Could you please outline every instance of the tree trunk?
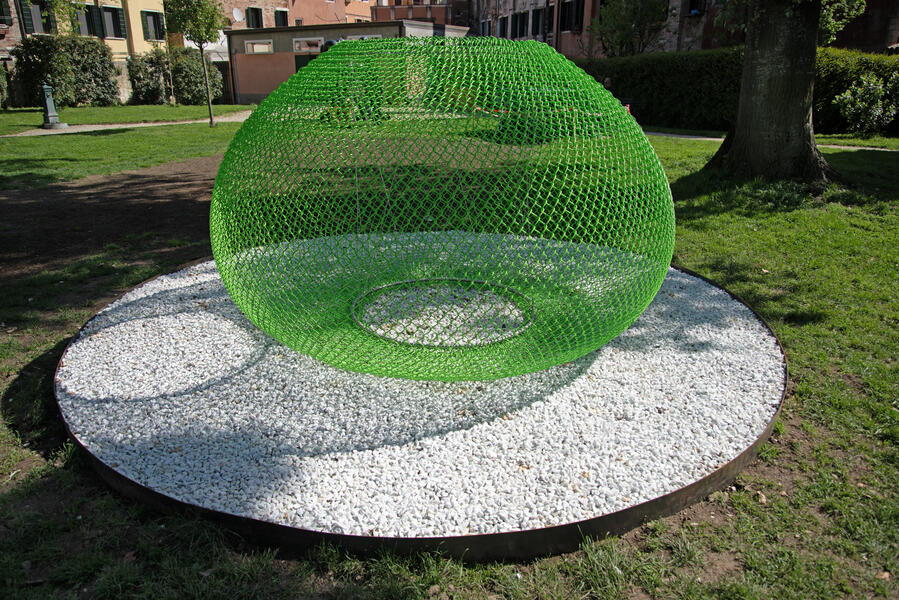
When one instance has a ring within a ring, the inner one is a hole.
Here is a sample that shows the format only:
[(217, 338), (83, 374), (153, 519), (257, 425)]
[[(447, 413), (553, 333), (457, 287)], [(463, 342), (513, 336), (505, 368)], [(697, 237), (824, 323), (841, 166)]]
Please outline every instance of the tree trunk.
[(738, 109), (736, 123), (707, 167), (716, 168), (741, 176), (760, 176), (773, 179), (796, 179), (821, 183), (832, 173), (816, 146), (812, 124), (812, 101), (815, 72), (816, 43), (821, 7), (821, 0), (807, 0), (798, 4), (793, 0), (751, 0)]
[(201, 61), (203, 68), (206, 92), (210, 127), (214, 127), (213, 113), (211, 99), (211, 91), (209, 81), (208, 70), (205, 58), (204, 44), (198, 44), (201, 55)]

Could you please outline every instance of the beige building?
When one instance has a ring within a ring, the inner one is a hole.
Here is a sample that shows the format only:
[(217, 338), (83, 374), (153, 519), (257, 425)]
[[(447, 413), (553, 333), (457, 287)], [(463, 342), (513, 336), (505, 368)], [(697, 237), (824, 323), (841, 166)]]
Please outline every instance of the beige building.
[(163, 0), (98, 0), (73, 2), (75, 23), (70, 25), (67, 18), (58, 18), (47, 11), (47, 4), (38, 0), (0, 0), (0, 54), (0, 59), (8, 58), (8, 50), (22, 39), (31, 35), (54, 34), (75, 25), (81, 35), (99, 38), (110, 48), (114, 64), (121, 72), (117, 80), (120, 100), (127, 101), (131, 92), (127, 74), (127, 60), (129, 56), (146, 52), (166, 44)]

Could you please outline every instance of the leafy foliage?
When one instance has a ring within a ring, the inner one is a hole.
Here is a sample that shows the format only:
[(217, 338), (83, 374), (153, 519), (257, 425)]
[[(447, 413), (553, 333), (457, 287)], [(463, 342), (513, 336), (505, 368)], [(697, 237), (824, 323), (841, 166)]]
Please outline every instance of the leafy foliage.
[[(130, 102), (134, 104), (164, 104), (169, 95), (173, 95), (179, 104), (206, 104), (206, 93), (202, 67), (199, 51), (191, 48), (174, 47), (171, 54), (172, 83), (174, 90), (170, 88), (165, 76), (170, 55), (160, 48), (134, 57), (128, 63), (128, 72), (132, 87), (132, 96)], [(223, 85), (221, 73), (206, 60), (209, 71), (211, 94), (213, 101), (221, 97)]]
[(871, 135), (881, 130), (895, 117), (899, 100), (899, 73), (894, 73), (885, 86), (883, 80), (872, 73), (865, 73), (858, 82), (834, 99), (834, 103), (854, 131), (866, 135)]
[(734, 119), (739, 94), (742, 65), (742, 48), (720, 50), (648, 54), (591, 61), (579, 60), (574, 61), (598, 81), (611, 78), (611, 92), (624, 103), (630, 104), (631, 112), (641, 124), (682, 128), (723, 130)]
[[(735, 118), (740, 86), (743, 60), (741, 47), (717, 50), (669, 53), (654, 53), (637, 56), (595, 60), (575, 60), (577, 64), (599, 81), (608, 76), (612, 82), (611, 91), (620, 99), (627, 102), (638, 121), (646, 125), (692, 129), (727, 130)], [(846, 90), (866, 72), (872, 72), (885, 82), (899, 70), (899, 57), (830, 48), (819, 48), (817, 53), (814, 107), (815, 131), (823, 133), (849, 132), (853, 129), (834, 103), (834, 98)], [(899, 118), (888, 125), (888, 131), (899, 129)]]
[[(845, 27), (848, 22), (865, 12), (866, 0), (794, 0), (798, 3), (806, 1), (821, 1), (822, 10), (819, 22), (819, 43), (823, 45), (829, 44), (834, 41), (836, 34)], [(721, 4), (714, 20), (715, 26), (730, 31), (746, 31), (747, 23), (754, 3), (763, 0), (731, 0)]]
[(643, 53), (655, 41), (664, 30), (669, 15), (668, 0), (607, 0), (600, 4), (599, 17), (593, 19), (587, 29), (590, 38), (598, 42), (606, 57), (625, 56)]
[(132, 90), (132, 94), (129, 103), (134, 104), (163, 104), (168, 96), (165, 75), (168, 63), (168, 53), (160, 48), (156, 48), (146, 53), (135, 55), (129, 58), (127, 68)]
[[(200, 52), (194, 49), (181, 47), (172, 49), (172, 77), (176, 101), (181, 104), (204, 104), (207, 100)], [(221, 97), (223, 87), (221, 74), (206, 57), (206, 65), (209, 77), (209, 89), (211, 101), (215, 101)]]
[(219, 35), (219, 31), (228, 25), (228, 20), (224, 17), (222, 6), (215, 0), (166, 0), (167, 21), (171, 31), (182, 33), (186, 39), (201, 46), (216, 41)]
[(9, 73), (5, 62), (0, 65), (0, 107), (4, 108), (7, 106), (9, 97)]
[(27, 106), (41, 105), (41, 85), (45, 82), (54, 87), (54, 100), (57, 106), (92, 105), (107, 106), (118, 102), (118, 90), (115, 80), (117, 74), (109, 47), (99, 39), (70, 35), (30, 36), (22, 40), (11, 52), (17, 63), (13, 79), (21, 94), (21, 102)]

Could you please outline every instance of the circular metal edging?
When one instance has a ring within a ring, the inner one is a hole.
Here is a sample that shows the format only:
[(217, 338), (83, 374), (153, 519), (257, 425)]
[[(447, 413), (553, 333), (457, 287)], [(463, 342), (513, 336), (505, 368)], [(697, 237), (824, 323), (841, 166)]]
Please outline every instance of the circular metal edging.
[[(85, 451), (94, 470), (105, 483), (123, 495), (165, 512), (184, 511), (218, 522), (242, 535), (246, 539), (257, 544), (303, 550), (326, 541), (357, 554), (373, 554), (384, 549), (403, 554), (434, 551), (465, 561), (479, 562), (487, 561), (526, 560), (578, 550), (585, 537), (601, 537), (621, 534), (652, 520), (673, 514), (695, 503), (734, 481), (740, 471), (753, 461), (760, 447), (770, 436), (783, 407), (789, 375), (786, 355), (780, 342), (770, 325), (751, 307), (734, 294), (705, 277), (689, 269), (672, 264), (675, 269), (700, 279), (724, 291), (732, 298), (747, 307), (772, 335), (782, 356), (784, 368), (784, 383), (777, 409), (762, 434), (747, 448), (733, 459), (707, 475), (675, 491), (627, 508), (588, 519), (544, 528), (462, 536), (432, 537), (380, 537), (340, 534), (296, 528), (214, 510), (178, 500), (140, 484), (121, 474), (89, 452), (72, 433), (67, 422), (63, 419), (70, 438)], [(107, 306), (127, 293), (166, 274), (162, 274), (136, 285), (109, 302)], [(208, 261), (213, 257), (206, 257), (181, 265), (176, 271)], [(54, 377), (54, 383), (62, 360), (61, 356)], [(78, 336), (86, 323), (72, 339)]]

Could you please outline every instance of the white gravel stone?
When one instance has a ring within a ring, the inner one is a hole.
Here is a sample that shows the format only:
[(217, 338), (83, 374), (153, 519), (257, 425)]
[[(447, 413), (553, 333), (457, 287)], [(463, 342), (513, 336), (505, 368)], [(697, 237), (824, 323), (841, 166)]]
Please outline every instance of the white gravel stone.
[(760, 436), (777, 409), (785, 379), (784, 359), (774, 337), (750, 310), (723, 291), (695, 277), (672, 269), (652, 305), (628, 330), (596, 352), (575, 361), (536, 373), (493, 381), (449, 383), (392, 379), (342, 371), (293, 352), (254, 327), (228, 297), (212, 261), (147, 282), (92, 318), (65, 353), (56, 377), (56, 391), (63, 416), (77, 440), (99, 459), (133, 481), (179, 500), (222, 512), (316, 531), (363, 535), (417, 537), (491, 533), (552, 526), (592, 518), (661, 496), (699, 479), (736, 457)]

